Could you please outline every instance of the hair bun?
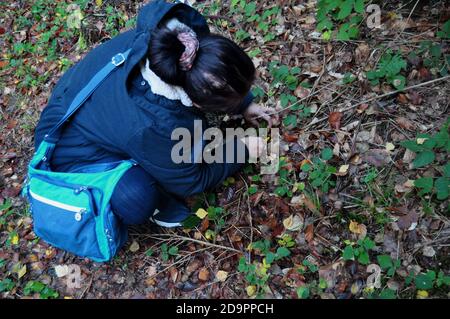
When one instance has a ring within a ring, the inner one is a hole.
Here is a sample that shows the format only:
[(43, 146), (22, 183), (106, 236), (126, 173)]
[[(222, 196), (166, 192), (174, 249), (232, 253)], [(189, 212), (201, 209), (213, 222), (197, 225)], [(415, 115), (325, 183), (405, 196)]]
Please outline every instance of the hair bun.
[(162, 80), (170, 84), (182, 86), (185, 78), (185, 73), (179, 63), (182, 56), (185, 50), (185, 47), (178, 37), (180, 32), (177, 30), (172, 30), (163, 27), (155, 30), (152, 34), (148, 51), (148, 55), (150, 67)]

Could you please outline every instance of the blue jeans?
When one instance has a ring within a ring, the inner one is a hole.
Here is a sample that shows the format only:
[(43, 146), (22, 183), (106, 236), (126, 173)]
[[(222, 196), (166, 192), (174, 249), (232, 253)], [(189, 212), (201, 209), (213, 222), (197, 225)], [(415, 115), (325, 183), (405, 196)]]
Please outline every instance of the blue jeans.
[(121, 178), (114, 189), (110, 202), (112, 210), (126, 225), (136, 225), (148, 222), (156, 209), (160, 210), (162, 215), (166, 211), (184, 211), (190, 209), (185, 205), (183, 200), (178, 199), (162, 190), (157, 184), (156, 180), (140, 166), (134, 166), (127, 171)]

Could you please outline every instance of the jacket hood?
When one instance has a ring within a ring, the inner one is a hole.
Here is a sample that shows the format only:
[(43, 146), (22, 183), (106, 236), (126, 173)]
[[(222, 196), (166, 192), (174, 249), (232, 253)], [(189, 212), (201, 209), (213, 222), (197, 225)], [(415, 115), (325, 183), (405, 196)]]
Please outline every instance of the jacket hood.
[(144, 6), (139, 12), (137, 20), (137, 32), (152, 32), (166, 16), (175, 17), (181, 22), (192, 28), (199, 36), (210, 32), (205, 18), (197, 11), (189, 5), (179, 2), (174, 2), (170, 3), (163, 0), (155, 0)]
[(209, 28), (206, 19), (197, 11), (189, 5), (179, 2), (167, 2), (163, 0), (154, 0), (146, 5), (140, 10), (137, 18), (137, 22), (135, 38), (132, 45), (132, 50), (126, 67), (128, 72), (129, 73), (146, 55), (152, 31), (156, 29), (159, 23), (166, 18), (170, 18), (174, 17), (194, 30), (198, 36), (209, 34)]

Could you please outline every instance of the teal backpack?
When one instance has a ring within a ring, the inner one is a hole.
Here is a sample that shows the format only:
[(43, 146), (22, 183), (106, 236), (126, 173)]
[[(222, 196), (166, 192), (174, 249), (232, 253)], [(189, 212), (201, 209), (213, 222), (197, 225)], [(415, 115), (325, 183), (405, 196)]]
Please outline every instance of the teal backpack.
[(105, 163), (90, 165), (69, 173), (52, 171), (49, 164), (55, 146), (59, 139), (63, 125), (83, 104), (108, 75), (125, 62), (130, 50), (123, 53), (116, 54), (88, 83), (75, 97), (64, 116), (49, 132), (39, 146), (29, 164), (27, 180), (24, 186), (22, 194), (28, 198), (33, 219), (34, 231), (39, 237), (50, 244), (79, 256), (102, 262), (111, 260), (127, 240), (127, 228), (114, 214), (111, 209), (110, 200), (115, 186), (123, 174), (131, 167), (138, 164), (131, 159), (110, 163)]

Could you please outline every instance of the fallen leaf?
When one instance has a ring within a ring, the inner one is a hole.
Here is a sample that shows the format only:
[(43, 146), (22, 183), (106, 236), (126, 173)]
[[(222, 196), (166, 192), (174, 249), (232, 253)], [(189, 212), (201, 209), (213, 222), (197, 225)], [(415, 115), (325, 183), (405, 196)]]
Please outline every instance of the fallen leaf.
[(397, 221), (397, 225), (400, 229), (404, 230), (408, 230), (410, 231), (415, 229), (417, 225), (418, 219), (419, 216), (415, 210), (410, 210), (407, 214), (400, 217)]
[(418, 290), (417, 293), (417, 298), (420, 299), (424, 299), (428, 298), (429, 295), (427, 291), (425, 290)]
[(60, 278), (66, 276), (69, 272), (69, 267), (66, 265), (57, 265), (53, 267), (58, 278)]
[(287, 231), (297, 231), (301, 229), (303, 225), (303, 220), (297, 215), (290, 215), (289, 217), (283, 220), (283, 225)]
[(305, 229), (305, 238), (307, 242), (311, 242), (314, 237), (314, 229), (313, 224), (309, 224)]
[(301, 99), (304, 98), (305, 98), (309, 95), (310, 91), (309, 89), (305, 88), (300, 85), (295, 89), (294, 94), (294, 95)]
[(347, 175), (349, 167), (349, 165), (347, 164), (343, 165), (341, 165), (336, 174), (336, 175), (340, 176), (344, 176)]
[(19, 243), (19, 238), (18, 234), (14, 234), (12, 238), (11, 239), (11, 244), (16, 245)]
[(196, 216), (200, 218), (200, 219), (204, 219), (208, 214), (208, 212), (202, 208), (199, 208), (196, 213)]
[(390, 152), (394, 150), (395, 149), (395, 145), (389, 142), (387, 143), (386, 143), (385, 147), (386, 151)]
[(367, 233), (367, 228), (364, 224), (360, 224), (355, 221), (351, 221), (349, 225), (349, 230), (353, 233), (358, 235), (358, 239), (362, 239), (366, 237)]
[(256, 292), (256, 286), (252, 285), (251, 286), (247, 286), (246, 289), (247, 295), (250, 297), (254, 296)]
[(198, 276), (199, 279), (203, 281), (207, 281), (209, 278), (209, 272), (207, 268), (205, 267), (204, 267), (200, 269)]
[(149, 266), (147, 269), (147, 273), (148, 277), (152, 277), (157, 274), (157, 267), (153, 265)]
[(414, 131), (416, 127), (413, 122), (404, 117), (399, 117), (396, 119), (397, 125), (398, 123), (400, 127), (404, 129)]
[(329, 123), (331, 127), (332, 128), (336, 130), (340, 129), (341, 125), (342, 113), (340, 112), (331, 112), (329, 116)]
[(138, 241), (133, 241), (129, 248), (130, 251), (133, 252), (133, 253), (138, 251), (140, 247), (138, 243), (136, 242)]
[(427, 247), (424, 247), (422, 251), (423, 255), (423, 256), (427, 257), (431, 257), (430, 258), (435, 256), (436, 252), (433, 247), (429, 246), (425, 246)]
[(416, 143), (419, 145), (425, 144), (423, 143), (429, 139), (427, 138), (417, 138)]
[(367, 162), (377, 167), (381, 167), (386, 165), (386, 164), (390, 163), (391, 159), (390, 154), (384, 149), (373, 149), (368, 151), (362, 156), (363, 161)]
[(22, 278), (26, 273), (27, 271), (27, 266), (25, 265), (21, 266), (23, 267), (19, 267), (21, 268), (17, 270), (18, 279)]
[(219, 270), (216, 274), (216, 279), (221, 282), (223, 282), (227, 279), (228, 275), (228, 272), (221, 270)]

